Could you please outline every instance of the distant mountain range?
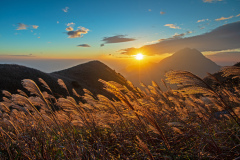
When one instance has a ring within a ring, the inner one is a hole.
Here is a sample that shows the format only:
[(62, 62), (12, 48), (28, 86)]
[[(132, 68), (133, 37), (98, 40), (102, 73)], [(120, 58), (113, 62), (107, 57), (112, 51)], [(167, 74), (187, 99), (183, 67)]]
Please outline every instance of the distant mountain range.
[[(97, 80), (102, 79), (108, 81), (114, 81), (123, 85), (127, 85), (127, 80), (132, 81), (137, 87), (140, 81), (146, 84), (150, 84), (152, 80), (159, 82), (166, 77), (163, 76), (167, 71), (172, 70), (186, 70), (191, 72), (201, 77), (207, 76), (207, 72), (212, 73), (218, 72), (220, 70), (220, 66), (208, 59), (200, 52), (194, 49), (185, 48), (177, 52), (171, 56), (164, 59), (158, 63), (149, 63), (142, 66), (138, 65), (134, 66), (130, 66), (121, 72), (126, 76), (126, 79), (120, 74), (116, 72), (110, 68), (106, 65), (99, 61), (92, 61), (82, 64), (63, 70), (51, 73), (45, 73), (35, 69), (13, 64), (0, 64), (0, 90), (6, 90), (12, 93), (16, 93), (18, 88), (19, 89), (26, 91), (21, 84), (21, 80), (26, 79), (31, 79), (35, 81), (42, 91), (46, 90), (40, 85), (42, 85), (38, 80), (38, 78), (42, 78), (50, 87), (56, 96), (62, 95), (67, 96), (68, 94), (65, 90), (58, 85), (57, 80), (62, 79), (65, 83), (69, 90), (71, 95), (73, 87), (80, 95), (84, 95), (83, 88), (87, 89), (95, 95), (100, 94), (104, 95), (112, 99), (112, 95), (103, 89), (103, 85)], [(3, 97), (2, 93), (0, 93), (0, 97)]]
[(128, 80), (132, 81), (135, 85), (139, 85), (139, 82), (143, 82), (145, 84), (151, 84), (152, 79), (158, 83), (161, 79), (165, 79), (165, 73), (171, 70), (182, 70), (189, 71), (201, 77), (201, 78), (205, 77), (208, 73), (214, 73), (219, 71), (221, 67), (209, 59), (207, 58), (200, 52), (195, 49), (185, 48), (164, 59), (158, 63), (152, 63), (144, 64), (141, 66), (136, 66), (138, 65), (128, 67), (121, 72)]
[[(95, 95), (100, 94), (104, 95), (112, 99), (112, 95), (103, 89), (103, 85), (97, 79), (102, 79), (108, 81), (114, 81), (123, 85), (127, 85), (127, 81), (118, 73), (117, 73), (106, 65), (99, 61), (91, 61), (86, 63), (82, 64), (63, 70), (57, 72), (49, 73), (45, 73), (35, 69), (19, 65), (9, 64), (0, 64), (0, 90), (6, 90), (12, 93), (17, 93), (17, 89), (22, 89), (20, 90), (26, 91), (21, 84), (21, 80), (26, 79), (32, 79), (39, 86), (42, 91), (46, 90), (38, 80), (38, 78), (42, 78), (50, 87), (55, 95), (56, 97), (61, 95), (66, 96), (69, 94), (65, 90), (58, 85), (57, 80), (62, 79), (65, 83), (69, 90), (70, 94), (73, 87), (79, 93), (77, 94), (84, 95), (83, 88), (87, 89)], [(4, 96), (0, 91), (0, 97)]]

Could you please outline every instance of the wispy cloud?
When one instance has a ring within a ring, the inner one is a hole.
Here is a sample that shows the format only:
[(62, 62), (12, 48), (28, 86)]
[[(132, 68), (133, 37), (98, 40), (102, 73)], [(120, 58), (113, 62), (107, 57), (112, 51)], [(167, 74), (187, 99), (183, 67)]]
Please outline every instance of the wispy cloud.
[(64, 7), (66, 8), (62, 9), (64, 12), (68, 12), (69, 8), (70, 7)]
[(115, 35), (117, 36), (108, 37), (104, 37), (102, 41), (105, 41), (103, 42), (105, 43), (100, 45), (103, 46), (107, 43), (119, 43), (131, 41), (137, 40), (133, 38), (124, 38), (127, 36), (123, 35)]
[(77, 27), (80, 28), (75, 31), (71, 30), (73, 31), (68, 31), (67, 33), (69, 37), (67, 38), (76, 38), (83, 37), (83, 34), (87, 34), (89, 30), (90, 29), (85, 28), (80, 26), (81, 27)]
[(220, 21), (230, 19), (234, 17), (235, 16), (231, 16), (227, 17), (222, 17), (214, 20), (216, 21)]
[(81, 45), (77, 45), (77, 47), (92, 47), (90, 45), (86, 44), (79, 44)]
[[(179, 33), (175, 33), (172, 37), (173, 38), (169, 38), (172, 39), (177, 39), (185, 37), (184, 36), (192, 33), (192, 31), (188, 31), (184, 33), (178, 34)], [(169, 40), (170, 39), (168, 39), (168, 40)]]
[(229, 52), (226, 50), (222, 51), (221, 51), (211, 55), (206, 55), (206, 57), (219, 64), (224, 66), (228, 65), (232, 65), (238, 62), (239, 62), (239, 60), (240, 52), (238, 51), (233, 52)]
[(18, 23), (18, 26), (16, 30), (26, 30), (28, 26), (28, 25), (22, 23)]
[(177, 29), (182, 29), (180, 27), (173, 24), (166, 24), (163, 26), (166, 26), (170, 28)]
[(240, 16), (240, 15), (239, 13), (238, 15), (235, 16), (238, 17)]
[(4, 55), (0, 55), (0, 56), (4, 56), (15, 57), (36, 57), (32, 54), (28, 54), (24, 55), (25, 54), (19, 55), (15, 55), (8, 54)]
[(198, 20), (197, 23), (204, 22), (204, 21), (208, 21), (210, 19), (200, 19), (202, 20)]
[(163, 41), (167, 41), (170, 40), (183, 38), (185, 35), (188, 35), (192, 33), (192, 31), (188, 31), (184, 33), (179, 34), (177, 33), (176, 33), (172, 36), (168, 38), (155, 40), (155, 41), (148, 42), (145, 44), (151, 44), (158, 43)]
[(204, 3), (211, 3), (220, 1), (224, 1), (222, 0), (203, 0)]
[(178, 38), (184, 36), (181, 34), (175, 34), (175, 39), (173, 35), (173, 37), (159, 41), (159, 42), (154, 44), (142, 46), (141, 48), (129, 48), (121, 50), (121, 53), (124, 54), (132, 55), (136, 53), (140, 50), (146, 52), (143, 54), (148, 54), (153, 55), (158, 54), (171, 53), (175, 52), (180, 49), (187, 47), (191, 48), (195, 48), (201, 51), (216, 51), (239, 48), (240, 40), (239, 31), (240, 33), (240, 21), (236, 22), (223, 25), (215, 29), (210, 32), (200, 35), (191, 37), (183, 38)]

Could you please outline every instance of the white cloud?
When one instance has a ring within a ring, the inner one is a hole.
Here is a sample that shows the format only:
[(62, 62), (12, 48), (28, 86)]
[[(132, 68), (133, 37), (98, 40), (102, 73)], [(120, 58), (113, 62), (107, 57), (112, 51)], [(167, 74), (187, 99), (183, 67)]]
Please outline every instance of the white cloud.
[[(36, 25), (27, 25), (22, 23), (18, 23), (18, 26), (16, 30), (25, 30), (29, 27), (33, 27), (31, 28), (36, 29), (40, 26)], [(31, 31), (32, 33), (32, 30)]]
[(59, 21), (57, 21), (57, 24), (59, 24)]
[(18, 26), (16, 30), (26, 30), (28, 26), (22, 23), (18, 23)]
[(165, 14), (165, 12), (161, 11), (160, 13), (161, 15)]
[(71, 31), (75, 30), (71, 27), (69, 27), (65, 29), (67, 30), (65, 31)]
[(240, 16), (240, 15), (239, 13), (238, 15), (235, 16), (238, 17)]
[(214, 20), (217, 21), (218, 21), (230, 19), (234, 17), (235, 16), (232, 16), (228, 17), (222, 17)]
[(32, 25), (33, 28), (36, 29), (40, 26), (34, 25)]
[(72, 22), (70, 23), (65, 24), (69, 27), (66, 28), (66, 31), (73, 31), (74, 29), (73, 28), (75, 24), (75, 23)]
[(204, 22), (204, 21), (208, 21), (210, 19), (201, 19), (203, 20), (198, 20), (197, 23)]
[(67, 26), (70, 26), (72, 27), (76, 24), (72, 22), (70, 22), (72, 23), (67, 23)]
[(76, 38), (83, 37), (83, 34), (87, 34), (89, 30), (89, 29), (82, 27), (78, 27), (79, 29), (75, 31), (71, 30), (73, 31), (68, 31), (67, 33), (69, 37), (67, 38)]
[(163, 26), (166, 26), (170, 28), (177, 29), (182, 29), (180, 27), (173, 24), (166, 24)]
[(68, 12), (69, 7), (64, 7), (66, 8), (62, 9), (64, 12)]

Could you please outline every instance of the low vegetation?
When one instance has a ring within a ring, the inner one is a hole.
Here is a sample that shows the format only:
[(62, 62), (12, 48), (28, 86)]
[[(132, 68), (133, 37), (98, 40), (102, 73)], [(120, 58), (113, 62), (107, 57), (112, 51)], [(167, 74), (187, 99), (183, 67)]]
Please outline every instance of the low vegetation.
[[(104, 84), (104, 89), (113, 94), (116, 98), (112, 100), (99, 94), (96, 99), (91, 92), (85, 89), (85, 96), (80, 96), (74, 89), (70, 92), (62, 80), (57, 81), (61, 87), (66, 89), (69, 94), (74, 93), (73, 97), (68, 96), (59, 98), (54, 97), (51, 89), (43, 79), (39, 79), (42, 84), (48, 91), (41, 92), (35, 82), (29, 79), (24, 79), (21, 84), (31, 93), (31, 97), (22, 91), (18, 89), (19, 94), (12, 94), (7, 91), (2, 91), (5, 96), (0, 104), (0, 158), (3, 159), (233, 159), (240, 156), (240, 89), (239, 82), (237, 86), (229, 88), (211, 75), (209, 76), (218, 84), (218, 88), (213, 88), (198, 77), (189, 72), (183, 71), (171, 71), (166, 74), (168, 82), (178, 85), (178, 90), (173, 90), (163, 81), (168, 91), (162, 90), (154, 81), (150, 87), (143, 84), (141, 89), (135, 87), (129, 82), (130, 89), (115, 82), (109, 82), (98, 80)], [(240, 78), (240, 67), (228, 67), (223, 69), (224, 76), (233, 76), (233, 78)]]

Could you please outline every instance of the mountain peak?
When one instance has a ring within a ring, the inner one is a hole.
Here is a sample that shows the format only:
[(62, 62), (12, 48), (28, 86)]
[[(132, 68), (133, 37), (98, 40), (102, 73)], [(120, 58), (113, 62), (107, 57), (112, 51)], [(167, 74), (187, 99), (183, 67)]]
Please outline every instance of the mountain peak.
[(183, 58), (198, 57), (204, 57), (204, 55), (202, 53), (195, 49), (185, 48), (183, 49), (182, 49), (174, 53), (172, 56), (174, 57), (178, 56), (176, 57), (181, 56)]
[(166, 71), (164, 72), (171, 70), (184, 70), (189, 71), (201, 77), (203, 77), (207, 75), (207, 72), (212, 73), (214, 73), (220, 70), (220, 66), (219, 66), (215, 63), (209, 59), (205, 57), (202, 53), (195, 49), (185, 48), (183, 49), (178, 51), (171, 56), (168, 57), (159, 62), (159, 68), (162, 68), (160, 69)]
[(74, 66), (70, 68), (65, 69), (63, 69), (67, 71), (68, 70), (77, 70), (81, 69), (82, 71), (83, 67), (86, 71), (86, 66), (88, 70), (91, 69), (91, 70), (94, 69), (92, 70), (96, 69), (107, 68), (109, 67), (103, 63), (102, 62), (97, 60), (92, 60), (94, 61), (91, 61), (81, 64)]

